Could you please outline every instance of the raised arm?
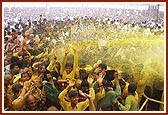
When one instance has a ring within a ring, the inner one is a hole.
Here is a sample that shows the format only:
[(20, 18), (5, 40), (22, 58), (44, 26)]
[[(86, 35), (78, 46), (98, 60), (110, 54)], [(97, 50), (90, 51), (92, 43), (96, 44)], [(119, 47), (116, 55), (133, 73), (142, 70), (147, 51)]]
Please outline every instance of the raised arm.
[(64, 55), (63, 59), (60, 73), (62, 76), (64, 69), (65, 71), (65, 67), (68, 53), (70, 52), (70, 46), (68, 45), (66, 46), (65, 47)]

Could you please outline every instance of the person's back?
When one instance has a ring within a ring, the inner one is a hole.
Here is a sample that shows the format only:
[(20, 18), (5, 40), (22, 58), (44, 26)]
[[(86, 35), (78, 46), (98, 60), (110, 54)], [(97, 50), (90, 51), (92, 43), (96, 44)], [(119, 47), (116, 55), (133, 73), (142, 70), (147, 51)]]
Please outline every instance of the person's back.
[(135, 96), (131, 95), (130, 95), (126, 98), (126, 102), (129, 100), (133, 100), (131, 101), (131, 105), (129, 111), (137, 111), (138, 107), (138, 95), (137, 92)]
[(125, 100), (125, 104), (123, 106), (122, 104), (118, 102), (118, 104), (119, 110), (124, 111), (137, 111), (138, 109), (139, 104), (138, 103), (138, 95), (136, 91), (137, 87), (138, 86), (134, 83), (130, 83), (128, 87), (128, 91), (129, 93)]
[(107, 111), (108, 110), (114, 110), (112, 108), (112, 104), (114, 104), (117, 98), (118, 97), (114, 91), (108, 91), (107, 93), (106, 91), (105, 97), (104, 97), (100, 100), (99, 100), (97, 104), (97, 108), (95, 109), (100, 110), (100, 108), (103, 110)]
[(97, 102), (97, 105), (96, 110), (111, 111), (113, 110), (113, 106), (117, 101), (118, 98), (121, 94), (121, 90), (118, 80), (116, 80), (117, 85), (116, 86), (116, 90), (113, 90), (113, 86), (110, 80), (109, 82), (108, 82), (104, 80), (103, 83), (104, 88), (105, 92), (105, 96)]

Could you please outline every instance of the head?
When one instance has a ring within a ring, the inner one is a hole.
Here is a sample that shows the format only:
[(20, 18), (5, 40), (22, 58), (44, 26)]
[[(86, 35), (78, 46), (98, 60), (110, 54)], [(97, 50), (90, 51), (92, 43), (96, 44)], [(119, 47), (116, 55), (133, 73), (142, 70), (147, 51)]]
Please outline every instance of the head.
[(113, 85), (111, 81), (102, 80), (104, 81), (102, 82), (105, 89), (107, 91), (113, 90)]
[(144, 67), (145, 66), (141, 63), (136, 65), (135, 64), (135, 68), (137, 72), (141, 72)]
[(107, 70), (107, 65), (105, 64), (99, 64), (98, 68), (99, 66), (99, 72), (101, 72)]
[(57, 68), (58, 71), (60, 71), (61, 66), (60, 62), (55, 62), (54, 67)]
[(75, 105), (76, 107), (76, 103), (77, 104), (79, 99), (79, 95), (77, 91), (75, 90), (70, 90), (69, 92), (69, 96), (71, 103), (71, 105)]
[(71, 63), (66, 63), (65, 68), (67, 74), (70, 74), (72, 72), (73, 68), (73, 64)]
[(87, 81), (88, 80), (82, 80), (81, 87), (83, 92), (89, 94), (89, 85)]
[(80, 78), (83, 80), (86, 80), (88, 77), (88, 73), (85, 71), (87, 70), (81, 69), (79, 71)]
[(79, 67), (81, 68), (85, 68), (86, 64), (86, 60), (82, 59), (84, 60), (81, 60), (80, 64), (79, 62)]
[(17, 96), (19, 96), (20, 93), (22, 88), (24, 87), (21, 85), (22, 84), (16, 83), (12, 85), (12, 92)]
[(14, 75), (18, 74), (20, 72), (20, 68), (19, 68), (18, 64), (14, 63), (13, 62), (10, 66), (11, 73)]
[(27, 98), (26, 102), (28, 102), (26, 104), (29, 110), (31, 111), (35, 111), (37, 108), (37, 103), (35, 98), (31, 93)]
[(42, 78), (41, 77), (37, 77), (33, 79), (33, 83), (35, 84), (33, 84), (36, 88), (40, 88), (42, 85)]
[(19, 60), (19, 58), (14, 56), (13, 55), (10, 59), (10, 63), (17, 63)]
[(104, 79), (108, 81), (110, 81), (114, 80), (115, 71), (116, 72), (118, 71), (112, 70), (108, 70), (107, 69), (106, 74)]
[(132, 83), (129, 84), (128, 88), (128, 92), (131, 93), (135, 93), (136, 89), (137, 89), (137, 85), (136, 84), (132, 82)]
[(131, 77), (128, 72), (122, 72), (121, 75), (121, 79), (122, 77), (125, 81), (129, 81), (129, 80)]
[(12, 76), (9, 74), (8, 74), (4, 76), (4, 84), (7, 88), (9, 84), (12, 84)]
[(27, 72), (23, 72), (22, 74), (21, 72), (21, 81), (25, 82), (26, 81), (30, 80), (30, 78), (31, 78)]
[(29, 60), (30, 62), (30, 57), (27, 53), (23, 53), (22, 56), (22, 58), (23, 60), (28, 62)]
[(19, 45), (15, 47), (15, 51), (18, 52), (22, 49), (21, 48)]
[(10, 57), (12, 57), (13, 53), (13, 51), (12, 50), (8, 50), (7, 52), (7, 56)]
[(121, 88), (121, 90), (125, 88), (126, 84), (124, 79), (119, 79), (119, 83)]
[(29, 66), (27, 72), (30, 77), (32, 77), (33, 73), (33, 69), (30, 65), (30, 68)]

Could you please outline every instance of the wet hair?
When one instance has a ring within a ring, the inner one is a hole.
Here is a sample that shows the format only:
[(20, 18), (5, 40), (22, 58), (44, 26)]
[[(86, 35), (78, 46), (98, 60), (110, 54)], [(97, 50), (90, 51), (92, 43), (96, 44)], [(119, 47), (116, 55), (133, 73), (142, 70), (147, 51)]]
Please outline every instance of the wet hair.
[(114, 73), (118, 71), (114, 70), (108, 70), (107, 69), (106, 74), (104, 78), (105, 80), (110, 81), (114, 80)]
[(71, 63), (66, 63), (65, 67), (72, 67), (73, 69), (73, 64)]
[(131, 93), (135, 93), (136, 89), (137, 89), (137, 85), (136, 84), (132, 82), (132, 83), (129, 84), (128, 88), (128, 92)]
[(86, 70), (84, 69), (80, 69), (79, 71), (79, 75), (80, 74), (86, 73)]
[(105, 69), (106, 70), (107, 69), (107, 65), (105, 64), (99, 64), (98, 68), (99, 66), (101, 69)]
[(16, 65), (17, 66), (19, 67), (18, 64), (14, 63), (13, 63), (10, 65), (10, 70), (14, 69)]
[(127, 72), (123, 72), (122, 74), (121, 72), (121, 77), (126, 81), (131, 77), (129, 73)]
[(21, 73), (21, 78), (22, 78), (24, 74), (30, 75), (26, 72), (22, 72), (24, 73)]
[(59, 73), (55, 72), (57, 71), (52, 71), (51, 74), (53, 77), (58, 78), (60, 76)]
[(10, 63), (17, 63), (19, 59), (18, 57), (14, 56), (13, 55), (10, 59)]
[(80, 75), (82, 80), (87, 80), (88, 77), (88, 73), (83, 73)]
[(58, 68), (57, 68), (59, 72), (61, 68), (61, 66), (60, 62), (56, 62), (54, 63), (58, 65)]
[(22, 56), (23, 60), (25, 56), (30, 56), (26, 53), (23, 53)]
[(104, 81), (102, 82), (103, 86), (108, 87), (112, 87), (113, 89), (113, 85), (111, 81), (102, 80)]
[(125, 80), (121, 79), (119, 79), (119, 82), (120, 86), (124, 85), (125, 86), (126, 85)]
[(81, 85), (83, 87), (88, 87), (89, 85), (87, 81), (88, 80), (82, 80)]
[(75, 90), (70, 90), (69, 93), (69, 98), (72, 98), (78, 96), (78, 92)]
[(14, 94), (18, 94), (19, 92), (23, 87), (21, 84), (17, 83), (16, 83), (12, 85), (12, 91)]

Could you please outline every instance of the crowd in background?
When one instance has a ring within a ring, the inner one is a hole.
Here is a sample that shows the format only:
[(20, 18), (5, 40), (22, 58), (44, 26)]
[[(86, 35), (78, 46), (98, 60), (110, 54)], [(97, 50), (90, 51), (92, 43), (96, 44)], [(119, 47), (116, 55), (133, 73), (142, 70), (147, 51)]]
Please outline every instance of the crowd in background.
[[(4, 110), (9, 111), (138, 111), (144, 101), (143, 97), (144, 92), (147, 96), (163, 101), (164, 71), (164, 49), (164, 21), (162, 18), (158, 19), (150, 19), (150, 17), (143, 17), (143, 15), (116, 15), (118, 16), (97, 15), (99, 9), (88, 9), (93, 16), (89, 15), (85, 15), (81, 16), (74, 13), (70, 17), (71, 9), (68, 14), (67, 10), (60, 9), (56, 11), (51, 8), (47, 14), (45, 14), (46, 10), (42, 8), (33, 9), (11, 8), (12, 9), (5, 8), (4, 17), (4, 29), (3, 44), (4, 60)], [(150, 102), (147, 110), (156, 111), (163, 111), (163, 105)], [(128, 10), (130, 13), (135, 11)]]

